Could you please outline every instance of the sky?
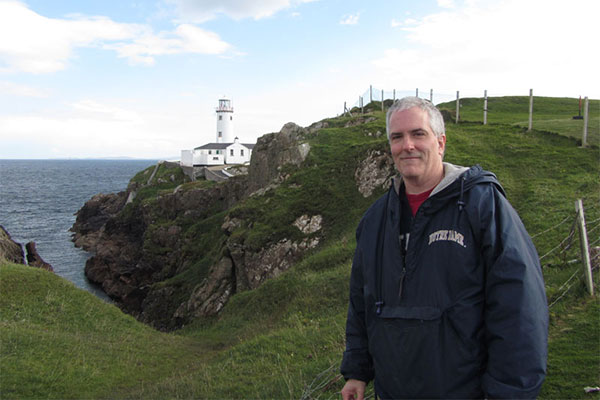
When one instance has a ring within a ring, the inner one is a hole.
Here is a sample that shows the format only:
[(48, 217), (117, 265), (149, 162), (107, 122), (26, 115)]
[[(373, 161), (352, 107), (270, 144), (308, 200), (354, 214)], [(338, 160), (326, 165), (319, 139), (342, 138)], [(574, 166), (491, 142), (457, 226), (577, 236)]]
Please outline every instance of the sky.
[(417, 94), (428, 99), (432, 89), (434, 103), (455, 99), (458, 90), (461, 97), (481, 97), (486, 89), (489, 96), (528, 95), (531, 88), (536, 96), (600, 98), (597, 18), (600, 13), (599, 0), (377, 0), (373, 1), (343, 0), (0, 0), (0, 159), (92, 158), (123, 157), (158, 159), (177, 159), (181, 151), (216, 141), (216, 108), (219, 98), (228, 97), (233, 105), (235, 134), (243, 143), (252, 143), (263, 134), (278, 132), (287, 121), (303, 126), (341, 114), (345, 103), (351, 108), (371, 86), (379, 93), (396, 91), (398, 97)]

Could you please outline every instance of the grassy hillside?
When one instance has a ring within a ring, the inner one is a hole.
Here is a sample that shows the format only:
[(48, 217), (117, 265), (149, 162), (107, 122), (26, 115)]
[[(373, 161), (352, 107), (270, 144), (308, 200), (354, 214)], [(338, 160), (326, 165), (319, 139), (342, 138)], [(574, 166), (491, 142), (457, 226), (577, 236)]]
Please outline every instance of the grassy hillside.
[[(328, 120), (329, 126), (310, 137), (311, 153), (302, 168), (287, 171), (291, 176), (277, 189), (240, 204), (228, 212), (258, 221), (253, 228), (244, 233), (258, 246), (274, 235), (293, 235), (288, 226), (299, 213), (322, 214), (328, 239), (296, 266), (253, 291), (238, 293), (229, 301), (218, 318), (199, 320), (172, 335), (156, 332), (52, 274), (22, 266), (4, 265), (0, 267), (0, 398), (10, 398), (334, 398), (344, 383), (337, 373), (344, 345), (344, 330), (351, 259), (355, 245), (353, 232), (361, 214), (383, 191), (364, 199), (356, 189), (353, 175), (357, 164), (370, 149), (386, 149), (385, 128), (384, 113), (373, 111), (374, 121), (344, 128), (354, 117), (341, 117)], [(476, 122), (448, 125), (447, 161), (465, 165), (479, 163), (496, 173), (532, 236), (542, 259), (551, 313), (549, 373), (540, 398), (600, 398), (583, 392), (584, 386), (599, 386), (600, 328), (598, 298), (585, 295), (580, 279), (580, 262), (569, 262), (577, 258), (578, 240), (568, 240), (574, 214), (574, 200), (583, 197), (589, 229), (597, 228), (600, 214), (598, 203), (600, 166), (597, 148), (580, 149), (574, 139), (561, 135), (536, 131), (530, 133), (506, 120), (514, 118), (514, 109), (497, 107), (496, 113), (505, 115), (506, 121), (484, 126)], [(599, 236), (595, 229), (590, 240)]]
[[(535, 130), (558, 133), (574, 138), (581, 144), (584, 120), (572, 118), (579, 115), (579, 99), (573, 98), (560, 98), (538, 97), (534, 96), (532, 125)], [(527, 128), (529, 123), (529, 97), (523, 96), (508, 96), (504, 97), (488, 97), (488, 108), (487, 120), (488, 124), (508, 124)], [(483, 122), (484, 98), (465, 98), (460, 100), (460, 121), (471, 122)], [(600, 146), (600, 100), (589, 99), (589, 106), (588, 136), (587, 144)], [(440, 109), (446, 109), (455, 114), (456, 110), (456, 101), (438, 104)], [(583, 116), (584, 101), (582, 100), (581, 116)]]

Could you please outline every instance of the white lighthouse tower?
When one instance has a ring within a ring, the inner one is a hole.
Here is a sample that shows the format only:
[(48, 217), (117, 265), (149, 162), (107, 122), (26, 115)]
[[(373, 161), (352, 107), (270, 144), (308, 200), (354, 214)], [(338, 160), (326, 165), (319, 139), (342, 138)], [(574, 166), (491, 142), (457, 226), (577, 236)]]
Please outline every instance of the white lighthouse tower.
[(233, 120), (233, 108), (231, 105), (231, 101), (225, 97), (218, 100), (219, 104), (216, 109), (217, 119), (217, 128), (216, 143), (234, 143)]

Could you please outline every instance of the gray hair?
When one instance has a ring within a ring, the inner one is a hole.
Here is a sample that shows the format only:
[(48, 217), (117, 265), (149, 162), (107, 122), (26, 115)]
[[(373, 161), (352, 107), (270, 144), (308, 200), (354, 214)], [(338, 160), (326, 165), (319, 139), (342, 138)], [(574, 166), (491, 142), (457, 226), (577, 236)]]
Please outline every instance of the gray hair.
[(386, 116), (386, 129), (388, 140), (390, 139), (390, 121), (391, 117), (394, 113), (416, 107), (420, 108), (422, 110), (427, 112), (430, 127), (433, 132), (438, 138), (445, 135), (445, 129), (443, 117), (440, 111), (430, 101), (413, 96), (409, 96), (395, 101), (392, 106), (388, 110)]

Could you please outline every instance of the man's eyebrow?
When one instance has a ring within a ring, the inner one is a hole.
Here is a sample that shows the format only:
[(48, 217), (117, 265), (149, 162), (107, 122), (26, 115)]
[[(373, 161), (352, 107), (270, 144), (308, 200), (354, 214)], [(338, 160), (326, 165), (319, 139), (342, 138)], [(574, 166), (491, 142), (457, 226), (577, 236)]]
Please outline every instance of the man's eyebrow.
[[(423, 128), (417, 128), (415, 129), (414, 129), (407, 131), (407, 134), (408, 133), (427, 132), (427, 130)], [(398, 134), (402, 134), (406, 133), (405, 131), (393, 131), (389, 133), (391, 134), (389, 135)]]

